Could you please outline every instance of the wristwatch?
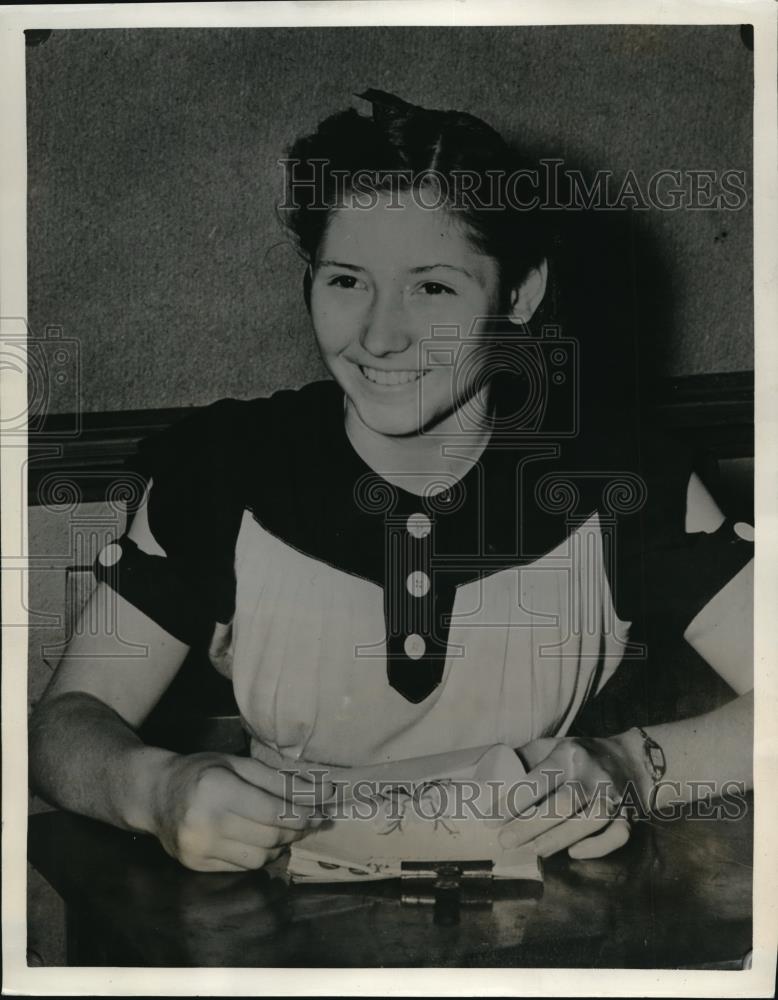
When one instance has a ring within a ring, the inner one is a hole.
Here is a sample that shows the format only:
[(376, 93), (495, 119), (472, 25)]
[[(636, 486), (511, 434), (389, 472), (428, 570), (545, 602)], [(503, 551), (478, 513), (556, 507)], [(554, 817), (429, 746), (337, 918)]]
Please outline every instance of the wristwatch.
[(645, 766), (652, 779), (652, 785), (649, 795), (647, 804), (649, 812), (653, 811), (658, 783), (665, 775), (667, 768), (667, 764), (664, 752), (661, 746), (651, 737), (646, 732), (642, 727), (636, 725), (635, 729), (640, 735), (643, 742), (643, 754)]

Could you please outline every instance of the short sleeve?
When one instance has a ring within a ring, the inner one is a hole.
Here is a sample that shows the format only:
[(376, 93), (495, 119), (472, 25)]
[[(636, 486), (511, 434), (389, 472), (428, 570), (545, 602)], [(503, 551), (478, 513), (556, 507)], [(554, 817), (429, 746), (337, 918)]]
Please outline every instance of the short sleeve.
[(128, 463), (148, 481), (146, 507), (149, 529), (164, 555), (146, 553), (126, 533), (99, 553), (93, 568), (98, 581), (104, 582), (180, 641), (192, 646), (209, 640), (216, 622), (226, 623), (233, 617), (235, 596), (234, 551), (243, 509), (240, 487), (243, 451), (240, 444), (243, 427), (241, 402), (224, 399), (180, 421), (167, 430), (141, 442), (136, 456)]
[[(637, 722), (646, 725), (708, 712), (732, 697), (725, 674), (690, 643), (686, 633), (699, 608), (728, 599), (729, 581), (742, 576), (754, 550), (747, 531), (726, 517), (714, 532), (686, 532), (687, 497), (690, 478), (695, 471), (716, 500), (715, 469), (708, 456), (655, 432), (640, 435), (639, 443), (616, 441), (606, 458), (613, 477), (633, 483), (629, 503), (599, 507), (602, 522), (607, 528), (605, 536), (612, 544), (606, 564), (617, 617), (630, 625), (622, 663), (600, 693), (587, 704), (575, 723), (574, 732), (595, 736), (617, 734)], [(712, 677), (706, 662), (722, 680)]]
[(628, 530), (625, 549), (629, 564), (621, 566), (633, 617), (643, 625), (642, 631), (648, 634), (661, 630), (667, 638), (681, 637), (692, 620), (743, 568), (753, 557), (753, 535), (724, 514), (724, 519), (715, 531), (687, 531), (687, 498), (691, 476), (695, 472), (704, 483), (711, 483), (711, 468), (707, 457), (661, 436), (654, 436), (643, 443), (640, 468), (645, 487), (645, 504), (640, 516)]

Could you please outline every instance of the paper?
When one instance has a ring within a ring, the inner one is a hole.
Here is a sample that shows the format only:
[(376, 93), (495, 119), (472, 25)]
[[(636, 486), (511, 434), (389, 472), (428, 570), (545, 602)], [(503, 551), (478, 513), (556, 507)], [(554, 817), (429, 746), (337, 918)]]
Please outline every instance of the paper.
[(499, 744), (444, 754), (398, 761), (367, 768), (351, 769), (341, 776), (336, 819), (293, 844), (287, 871), (295, 882), (334, 882), (370, 880), (399, 877), (403, 861), (491, 861), (493, 878), (541, 880), (540, 862), (531, 847), (504, 851), (497, 837), (507, 815), (503, 803), (508, 791), (526, 773), (512, 748)]

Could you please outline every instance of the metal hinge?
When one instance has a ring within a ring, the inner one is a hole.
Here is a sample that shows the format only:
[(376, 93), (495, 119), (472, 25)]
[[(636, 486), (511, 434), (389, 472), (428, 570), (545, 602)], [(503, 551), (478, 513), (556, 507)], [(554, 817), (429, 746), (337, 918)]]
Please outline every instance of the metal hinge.
[(415, 906), (430, 905), (435, 906), (436, 922), (455, 923), (460, 906), (490, 907), (492, 903), (491, 893), (493, 861), (441, 861), (429, 862), (416, 861), (401, 863), (402, 904)]
[(472, 861), (406, 861), (401, 863), (401, 878), (403, 883), (416, 882), (431, 882), (434, 889), (453, 889), (460, 888), (463, 882), (477, 880), (492, 881), (493, 861), (474, 860)]

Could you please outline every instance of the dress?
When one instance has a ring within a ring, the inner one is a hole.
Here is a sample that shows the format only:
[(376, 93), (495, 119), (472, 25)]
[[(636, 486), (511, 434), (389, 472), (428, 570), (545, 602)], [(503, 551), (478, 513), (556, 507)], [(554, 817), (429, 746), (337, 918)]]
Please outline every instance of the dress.
[[(343, 427), (343, 394), (334, 382), (322, 382), (251, 401), (221, 400), (142, 445), (135, 465), (152, 481), (146, 508), (149, 528), (166, 557), (145, 553), (125, 535), (116, 542), (122, 558), (96, 559), (96, 574), (173, 635), (190, 644), (207, 644), (215, 667), (230, 678), (254, 756), (273, 765), (299, 759), (347, 767), (500, 742), (517, 747), (539, 736), (564, 735), (583, 704), (601, 689), (625, 657), (644, 657), (645, 590), (651, 579), (688, 565), (689, 541), (683, 530), (684, 499), (689, 470), (685, 457), (670, 459), (665, 448), (641, 450), (639, 464), (614, 443), (512, 431), (495, 433), (480, 459), (461, 480), (441, 480), (439, 492), (423, 497), (397, 488), (373, 472), (352, 449)], [(704, 586), (692, 586), (679, 628), (750, 558), (750, 545), (730, 545), (731, 526), (695, 543), (711, 567)]]

